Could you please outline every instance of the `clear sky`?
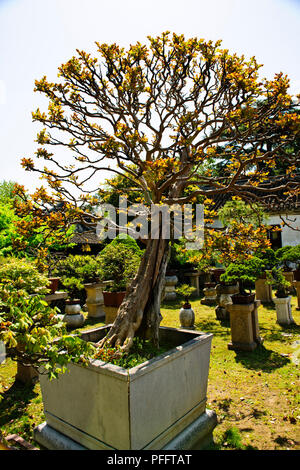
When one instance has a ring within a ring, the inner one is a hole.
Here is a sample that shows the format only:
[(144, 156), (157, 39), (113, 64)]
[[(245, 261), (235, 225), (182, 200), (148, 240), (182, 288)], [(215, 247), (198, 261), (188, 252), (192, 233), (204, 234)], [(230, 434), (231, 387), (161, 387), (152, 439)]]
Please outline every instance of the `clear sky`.
[(156, 35), (166, 30), (180, 34), (213, 40), (223, 39), (223, 47), (248, 57), (255, 55), (259, 63), (264, 64), (260, 75), (270, 78), (276, 73), (282, 71), (291, 78), (291, 93), (300, 93), (300, 0), (105, 0), (0, 0), (0, 181), (4, 179), (17, 181), (31, 190), (40, 183), (37, 176), (23, 170), (19, 164), (21, 157), (32, 157), (38, 145), (33, 141), (40, 126), (31, 120), (31, 112), (38, 107), (45, 109), (41, 96), (33, 92), (34, 80), (45, 75), (51, 80), (55, 80), (58, 66), (74, 55), (76, 47), (92, 53), (96, 50), (93, 42), (116, 42), (124, 46), (137, 41), (144, 42), (147, 35)]

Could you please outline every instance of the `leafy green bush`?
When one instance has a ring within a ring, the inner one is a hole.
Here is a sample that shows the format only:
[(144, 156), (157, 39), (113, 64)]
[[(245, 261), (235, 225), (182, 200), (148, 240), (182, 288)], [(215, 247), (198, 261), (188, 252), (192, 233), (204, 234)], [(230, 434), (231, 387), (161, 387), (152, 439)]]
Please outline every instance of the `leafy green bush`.
[(0, 284), (13, 287), (16, 290), (22, 290), (30, 294), (45, 294), (49, 292), (48, 285), (49, 285), (49, 281), (47, 277), (39, 272), (36, 266), (31, 262), (25, 259), (8, 258), (6, 262), (0, 266)]
[(112, 292), (124, 291), (130, 279), (134, 277), (138, 269), (141, 260), (142, 252), (140, 249), (133, 251), (128, 245), (117, 242), (115, 240), (105, 247), (98, 256), (99, 264), (98, 274), (102, 281), (112, 281), (110, 286), (106, 289)]
[(242, 263), (232, 263), (227, 267), (225, 272), (220, 277), (221, 281), (235, 284), (239, 281), (240, 291), (241, 295), (246, 295), (246, 289), (251, 292), (253, 285), (260, 274), (264, 271), (265, 267), (265, 262), (257, 257), (253, 257), (248, 260)]
[(272, 271), (267, 272), (267, 280), (268, 284), (270, 284), (276, 292), (275, 291), (275, 296), (279, 298), (284, 298), (288, 296), (287, 291), (287, 289), (290, 285), (288, 281), (285, 278), (282, 270), (276, 267), (271, 270)]
[(285, 266), (289, 263), (296, 263), (298, 270), (300, 267), (300, 245), (296, 245), (298, 246), (287, 246), (277, 250), (276, 255), (279, 261), (283, 263)]
[(92, 345), (73, 335), (67, 335), (65, 328), (65, 324), (56, 317), (56, 309), (51, 308), (39, 295), (31, 296), (25, 291), (18, 290), (11, 285), (0, 285), (0, 341), (4, 341), (7, 356), (25, 365), (31, 365), (43, 373), (47, 374), (50, 379), (57, 377), (59, 373), (64, 373), (66, 364), (72, 361), (86, 363), (88, 358), (95, 352)]
[(271, 269), (277, 264), (278, 260), (276, 256), (276, 252), (273, 249), (269, 248), (263, 252), (259, 252), (255, 253), (255, 256), (260, 259), (264, 261), (266, 270), (270, 270)]
[(143, 252), (135, 239), (126, 234), (121, 235), (123, 236), (119, 235), (112, 240), (109, 244), (111, 246), (119, 246), (120, 244), (126, 247), (131, 251), (140, 255), (141, 256)]
[(188, 302), (191, 296), (196, 290), (196, 288), (187, 284), (182, 284), (175, 289), (178, 294), (185, 299), (186, 302)]
[(69, 294), (72, 299), (80, 299), (81, 303), (85, 301), (86, 296), (85, 291), (84, 284), (95, 282), (97, 280), (98, 276), (97, 272), (99, 268), (99, 260), (97, 257), (90, 255), (71, 255), (59, 261), (53, 271), (53, 275), (60, 276), (62, 284)]

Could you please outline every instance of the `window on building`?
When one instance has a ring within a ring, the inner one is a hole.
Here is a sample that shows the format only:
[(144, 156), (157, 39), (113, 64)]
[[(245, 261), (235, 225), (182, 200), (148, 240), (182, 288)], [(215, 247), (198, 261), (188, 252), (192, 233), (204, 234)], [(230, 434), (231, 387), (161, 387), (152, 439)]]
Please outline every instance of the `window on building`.
[(274, 250), (276, 250), (282, 247), (282, 234), (281, 227), (279, 224), (275, 224), (271, 226), (271, 227), (268, 231), (268, 239), (270, 240), (271, 244), (271, 248)]

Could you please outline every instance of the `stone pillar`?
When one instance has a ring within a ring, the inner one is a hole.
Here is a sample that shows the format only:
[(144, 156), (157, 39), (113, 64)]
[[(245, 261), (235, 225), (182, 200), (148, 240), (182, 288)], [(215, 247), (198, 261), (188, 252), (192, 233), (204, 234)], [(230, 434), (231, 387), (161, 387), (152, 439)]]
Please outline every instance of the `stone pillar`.
[(21, 382), (26, 385), (29, 385), (35, 383), (38, 379), (39, 374), (38, 373), (31, 365), (24, 365), (19, 362), (17, 362), (17, 372), (15, 378), (16, 380)]
[(260, 301), (255, 301), (254, 303), (241, 305), (229, 304), (226, 306), (230, 313), (231, 341), (228, 345), (228, 349), (238, 351), (253, 351), (257, 346), (263, 342), (259, 335), (259, 327), (258, 322), (257, 309), (260, 304)]
[(104, 305), (105, 315), (105, 324), (109, 324), (114, 323), (116, 317), (118, 312), (119, 307), (105, 306)]
[(300, 310), (300, 281), (294, 281), (294, 285), (296, 290), (297, 296), (297, 305), (296, 310)]
[(267, 283), (267, 279), (263, 279), (261, 278), (256, 280), (255, 284), (256, 296), (256, 300), (260, 300), (263, 303), (271, 303), (273, 300), (272, 293), (272, 289), (271, 285)]
[(81, 312), (81, 305), (79, 304), (79, 300), (73, 300), (66, 304), (65, 310), (65, 314), (62, 319), (67, 325), (68, 327), (72, 328), (76, 328), (80, 327), (84, 324), (85, 320), (84, 316)]
[(207, 287), (203, 289), (203, 291), (205, 296), (200, 302), (201, 304), (206, 305), (212, 306), (216, 304), (217, 300), (217, 298), (216, 287)]
[(164, 295), (163, 299), (166, 300), (175, 300), (177, 296), (175, 288), (177, 283), (178, 283), (178, 279), (176, 275), (171, 275), (173, 276), (165, 276)]
[(103, 293), (104, 283), (88, 283), (90, 284), (85, 284), (85, 288), (87, 295), (86, 303), (88, 314), (88, 318), (100, 318), (105, 317)]
[(220, 284), (219, 283), (216, 287), (216, 298), (218, 305), (215, 310), (217, 319), (220, 320), (229, 320), (230, 314), (229, 315), (229, 310), (227, 309), (227, 305), (232, 303), (231, 295), (239, 292), (239, 288), (238, 285), (228, 286)]
[(199, 281), (200, 273), (198, 272), (188, 272), (183, 275), (189, 279), (189, 281), (190, 285), (196, 289), (195, 291), (195, 295), (199, 296), (200, 294), (200, 290)]
[(277, 321), (280, 325), (286, 325), (295, 324), (294, 320), (292, 316), (291, 307), (291, 296), (287, 296), (289, 297), (281, 298), (274, 298), (274, 302), (276, 307)]

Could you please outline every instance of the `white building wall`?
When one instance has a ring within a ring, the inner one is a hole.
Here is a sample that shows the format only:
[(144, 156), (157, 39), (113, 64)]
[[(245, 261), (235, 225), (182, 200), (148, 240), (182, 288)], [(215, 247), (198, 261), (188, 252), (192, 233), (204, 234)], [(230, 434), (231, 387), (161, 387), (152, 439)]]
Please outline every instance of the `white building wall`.
[[(267, 220), (267, 225), (280, 225), (282, 229), (281, 235), (282, 237), (282, 247), (289, 245), (294, 246), (300, 244), (300, 214), (293, 215), (281, 214), (281, 219), (279, 215), (274, 215), (270, 216)], [(288, 225), (281, 225), (284, 220)]]
[[(270, 215), (267, 220), (265, 224), (272, 225), (280, 225), (282, 229), (281, 235), (282, 237), (282, 247), (289, 245), (294, 246), (300, 244), (300, 214), (281, 214), (282, 220), (279, 215)], [(222, 224), (219, 219), (216, 219), (211, 227), (217, 228), (221, 228)], [(283, 220), (287, 222), (288, 225), (282, 225)]]

